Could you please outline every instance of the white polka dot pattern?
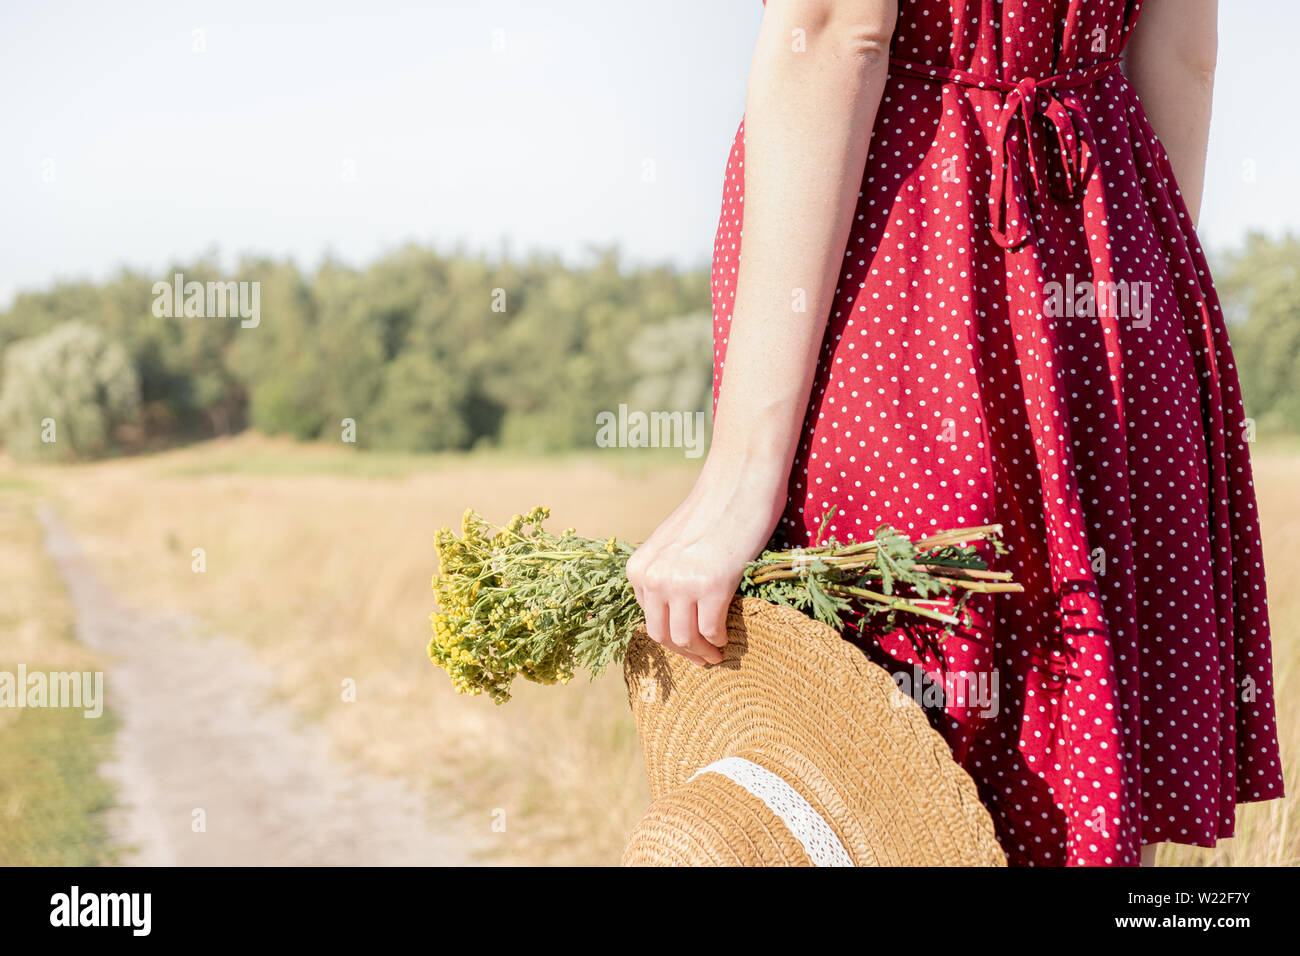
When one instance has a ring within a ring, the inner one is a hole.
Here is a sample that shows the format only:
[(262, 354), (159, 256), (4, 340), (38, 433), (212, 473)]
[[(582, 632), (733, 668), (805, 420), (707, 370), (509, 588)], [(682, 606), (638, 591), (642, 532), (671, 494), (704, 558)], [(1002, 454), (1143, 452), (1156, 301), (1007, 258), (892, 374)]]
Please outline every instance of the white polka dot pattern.
[[(1117, 58), (1139, 14), (1140, 0), (902, 0), (891, 53), (914, 69), (893, 69), (884, 93), (779, 534), (787, 545), (809, 544), (825, 511), (837, 508), (828, 530), (846, 541), (887, 523), (913, 534), (964, 524), (1003, 523), (1009, 552), (989, 558), (1027, 585), (1024, 595), (981, 596), (970, 604), (974, 625), (940, 643), (922, 629), (885, 633), (865, 623), (857, 640), (880, 663), (951, 688), (953, 675), (984, 675), (997, 687), (996, 707), (977, 706), (952, 694), (927, 708), (958, 759), (976, 780), (1012, 865), (1133, 865), (1144, 843), (1168, 841), (1208, 846), (1233, 833), (1236, 803), (1282, 796), (1264, 570), (1241, 396), (1219, 300), (1166, 154), (1124, 74), (1112, 69), (1084, 84), (1049, 90), (1036, 82)], [(744, 122), (729, 157), (713, 263), (715, 394), (724, 372), (743, 224)], [(1139, 317), (1103, 307), (1048, 309), (1051, 286), (1107, 282), (1149, 290), (1148, 307)], [(1013, 132), (1001, 121), (1010, 95), (1030, 104)], [(1003, 175), (1019, 190), (1001, 205), (989, 197)], [(1068, 113), (1070, 140), (1044, 115)], [(990, 206), (1005, 209), (1007, 221), (990, 223)], [(1062, 169), (1079, 178), (1061, 189)]]

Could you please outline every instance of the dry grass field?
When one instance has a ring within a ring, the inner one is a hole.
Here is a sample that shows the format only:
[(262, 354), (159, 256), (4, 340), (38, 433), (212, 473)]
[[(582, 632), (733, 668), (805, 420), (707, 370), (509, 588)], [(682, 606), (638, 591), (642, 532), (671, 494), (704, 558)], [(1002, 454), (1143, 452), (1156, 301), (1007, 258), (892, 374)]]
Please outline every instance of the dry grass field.
[[(454, 695), (446, 678), (426, 658), (436, 528), (458, 524), (467, 504), (498, 520), (538, 503), (551, 505), (554, 525), (641, 539), (690, 487), (696, 470), (679, 456), (646, 470), (638, 456), (527, 461), (366, 456), (339, 449), (297, 446), (251, 435), (157, 456), (39, 472), (58, 510), (117, 594), (134, 606), (189, 610), (218, 633), (248, 642), (277, 675), (279, 693), (302, 712), (323, 722), (343, 756), (379, 772), (409, 776), (453, 795), (504, 861), (616, 863), (623, 839), (648, 799), (620, 673), (591, 684), (582, 678), (561, 689), (525, 685), (506, 707)], [(340, 687), (346, 678), (357, 682), (356, 703), (343, 702)], [(204, 549), (205, 572), (192, 571), (194, 548)], [(505, 832), (492, 829), (504, 810)]]
[[(449, 458), (360, 455), (342, 449), (303, 446), (248, 435), (158, 455), (78, 467), (23, 469), (22, 476), (38, 483), (120, 597), (140, 607), (189, 610), (213, 630), (249, 644), (277, 676), (278, 694), (325, 727), (340, 753), (379, 773), (403, 776), (452, 797), (501, 862), (615, 863), (625, 834), (648, 800), (620, 675), (560, 688), (520, 687), (516, 700), (502, 707), (453, 695), (446, 678), (425, 660), (435, 528), (457, 524), (467, 504), (498, 520), (536, 504), (551, 505), (555, 527), (572, 525), (587, 533), (641, 540), (690, 487), (698, 465), (676, 458), (583, 456), (531, 461), (485, 456)], [(1300, 745), (1300, 500), (1300, 453), (1262, 448), (1255, 455), (1272, 592), (1281, 719), (1291, 800), (1241, 810), (1239, 836), (1213, 851), (1164, 848), (1161, 863), (1202, 864), (1300, 863), (1300, 827), (1290, 809), (1299, 786), (1294, 758)], [(356, 680), (357, 702), (344, 702), (340, 689), (346, 679)], [(196, 548), (202, 548), (206, 571), (192, 571)], [(14, 480), (15, 466), (3, 465), (0, 474)]]
[[(103, 812), (114, 801), (111, 786), (99, 776), (98, 767), (108, 757), (113, 721), (111, 713), (87, 720), (79, 710), (62, 708), (24, 709), (0, 707), (0, 865), (97, 865), (116, 859)], [(40, 489), (33, 484), (0, 474), (0, 651), (0, 671), (15, 675), (22, 664), (31, 672), (78, 672), (102, 670), (105, 661), (75, 640), (72, 609), (51, 560), (42, 552), (41, 531), (32, 510)]]

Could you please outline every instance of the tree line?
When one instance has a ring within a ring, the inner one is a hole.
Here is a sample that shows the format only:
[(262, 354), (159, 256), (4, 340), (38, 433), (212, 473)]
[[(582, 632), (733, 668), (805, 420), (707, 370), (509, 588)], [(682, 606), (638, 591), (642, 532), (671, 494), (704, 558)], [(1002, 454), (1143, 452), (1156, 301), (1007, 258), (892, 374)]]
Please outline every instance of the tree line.
[[(111, 281), (67, 283), (19, 295), (0, 317), (0, 439), (16, 458), (72, 459), (143, 450), (230, 433), (249, 427), (302, 439), (339, 439), (347, 421), (357, 446), (402, 451), (457, 451), (489, 446), (533, 452), (595, 446), (598, 416), (629, 409), (690, 413), (709, 410), (712, 357), (708, 271), (625, 267), (615, 249), (598, 250), (590, 264), (575, 266), (543, 254), (518, 262), (409, 246), (360, 269), (329, 261), (307, 274), (288, 261), (244, 259), (230, 275), (209, 258), (177, 265), (160, 276), (125, 271)], [(1214, 264), (1249, 415), (1260, 434), (1294, 433), (1300, 420), (1300, 302), (1300, 240), (1254, 235)]]
[(518, 262), (461, 254), (442, 254), (412, 245), (360, 269), (328, 261), (308, 275), (286, 261), (244, 259), (231, 275), (208, 259), (176, 265), (161, 276), (124, 272), (110, 282), (63, 283), (47, 291), (21, 293), (0, 319), (0, 436), (15, 457), (79, 458), (151, 448), (235, 432), (247, 427), (301, 439), (340, 438), (345, 419), (358, 447), (410, 451), (455, 451), (487, 446), (538, 451), (594, 446), (598, 414), (631, 402), (675, 402), (651, 407), (690, 412), (709, 407), (711, 378), (709, 279), (704, 271), (623, 267), (614, 249), (597, 250), (590, 265), (572, 266), (545, 255)]

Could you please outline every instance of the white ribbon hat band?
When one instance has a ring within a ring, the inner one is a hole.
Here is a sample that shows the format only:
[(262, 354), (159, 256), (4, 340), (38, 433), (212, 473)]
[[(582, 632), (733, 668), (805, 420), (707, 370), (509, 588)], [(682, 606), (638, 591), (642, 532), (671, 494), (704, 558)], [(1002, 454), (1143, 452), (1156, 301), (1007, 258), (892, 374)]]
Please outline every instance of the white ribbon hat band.
[(691, 779), (704, 773), (716, 773), (729, 779), (763, 802), (786, 826), (801, 845), (815, 866), (850, 867), (855, 866), (847, 851), (831, 827), (806, 799), (777, 774), (745, 758), (730, 756), (714, 762), (693, 774)]

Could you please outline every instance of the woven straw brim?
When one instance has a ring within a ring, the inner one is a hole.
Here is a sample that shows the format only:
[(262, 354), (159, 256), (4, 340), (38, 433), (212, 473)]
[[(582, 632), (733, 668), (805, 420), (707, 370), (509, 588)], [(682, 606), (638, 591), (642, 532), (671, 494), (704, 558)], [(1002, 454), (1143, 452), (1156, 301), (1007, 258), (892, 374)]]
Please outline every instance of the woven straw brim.
[[(632, 833), (624, 852), (623, 865), (718, 866), (813, 866), (809, 853), (785, 824), (764, 801), (728, 777), (706, 772), (655, 801)], [(740, 756), (760, 763), (761, 756), (745, 751)]]
[(631, 835), (623, 860), (626, 865), (808, 865), (808, 855), (771, 810), (740, 786), (718, 774), (691, 775), (717, 760), (740, 755), (785, 779), (829, 825), (855, 865), (952, 866), (1006, 866), (990, 816), (978, 798), (973, 780), (953, 759), (945, 740), (931, 727), (919, 705), (900, 692), (888, 673), (833, 630), (794, 610), (750, 598), (736, 599), (731, 606), (723, 662), (703, 668), (661, 647), (638, 630), (628, 648), (624, 674), (643, 752), (653, 803)]

